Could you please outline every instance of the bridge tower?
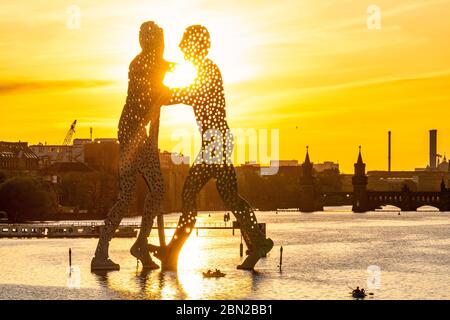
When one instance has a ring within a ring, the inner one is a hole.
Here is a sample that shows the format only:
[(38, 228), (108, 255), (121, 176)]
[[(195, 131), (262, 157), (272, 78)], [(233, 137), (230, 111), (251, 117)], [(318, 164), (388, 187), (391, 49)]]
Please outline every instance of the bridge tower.
[(448, 165), (447, 178), (447, 185), (450, 186), (450, 158), (448, 161)]
[(316, 210), (315, 201), (315, 191), (313, 171), (313, 164), (310, 160), (308, 146), (307, 149), (305, 160), (302, 166), (302, 176), (300, 180), (300, 199), (299, 210), (302, 212), (312, 212)]
[(445, 183), (444, 179), (442, 179), (441, 186), (441, 192), (439, 197), (440, 201), (440, 211), (450, 211), (450, 188), (447, 188)]
[(367, 190), (368, 178), (365, 173), (366, 164), (363, 162), (361, 152), (361, 147), (359, 147), (359, 153), (357, 163), (354, 164), (355, 173), (352, 178), (353, 192), (353, 209), (352, 207), (353, 212), (365, 212), (369, 210), (368, 205), (368, 195)]

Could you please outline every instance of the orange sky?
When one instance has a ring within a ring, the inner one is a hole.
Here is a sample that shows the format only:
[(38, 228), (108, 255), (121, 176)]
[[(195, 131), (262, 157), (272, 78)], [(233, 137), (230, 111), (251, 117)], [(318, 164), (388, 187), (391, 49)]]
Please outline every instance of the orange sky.
[[(19, 0), (0, 3), (0, 140), (61, 143), (72, 121), (78, 119), (77, 138), (88, 137), (90, 127), (94, 127), (94, 137), (114, 137), (126, 94), (128, 64), (139, 51), (137, 35), (141, 21), (156, 20), (166, 31), (166, 58), (176, 61), (182, 60), (177, 45), (186, 25), (201, 23), (208, 27), (212, 36), (211, 58), (221, 67), (225, 83), (229, 121), (232, 128), (250, 129), (278, 129), (280, 133), (280, 158), (285, 159), (303, 159), (306, 145), (310, 145), (311, 159), (316, 162), (327, 160), (338, 161), (345, 172), (351, 172), (359, 145), (363, 146), (364, 158), (370, 170), (387, 168), (386, 131), (393, 130), (393, 169), (411, 169), (425, 166), (428, 161), (428, 129), (439, 129), (438, 152), (450, 154), (450, 42), (448, 38), (450, 31), (450, 0), (407, 1), (403, 0), (340, 1), (314, 0), (271, 1), (267, 0), (189, 1), (136, 1), (47, 1)], [(192, 109), (180, 106), (162, 111), (160, 148), (176, 151), (170, 134), (183, 129), (194, 133)], [(381, 30), (369, 30), (366, 24), (368, 6), (374, 3), (382, 9)], [(67, 7), (76, 4), (81, 10), (81, 28), (72, 30), (67, 27), (68, 18)]]

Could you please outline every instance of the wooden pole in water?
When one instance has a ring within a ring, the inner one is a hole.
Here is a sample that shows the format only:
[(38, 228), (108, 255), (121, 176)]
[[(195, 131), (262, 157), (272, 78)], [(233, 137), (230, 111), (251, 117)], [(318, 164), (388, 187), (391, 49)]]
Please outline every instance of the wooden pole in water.
[(243, 244), (242, 239), (242, 235), (241, 233), (241, 237), (240, 250), (240, 257), (243, 257)]
[(159, 214), (157, 217), (158, 233), (160, 245), (160, 247), (165, 247), (166, 245), (165, 236), (164, 223), (164, 219), (163, 214)]
[(71, 267), (72, 263), (72, 251), (70, 247), (69, 250), (69, 277), (71, 277), (71, 273), (72, 269)]
[(283, 246), (281, 246), (280, 249), (280, 256), (279, 269), (280, 273), (282, 270), (282, 260), (283, 250)]

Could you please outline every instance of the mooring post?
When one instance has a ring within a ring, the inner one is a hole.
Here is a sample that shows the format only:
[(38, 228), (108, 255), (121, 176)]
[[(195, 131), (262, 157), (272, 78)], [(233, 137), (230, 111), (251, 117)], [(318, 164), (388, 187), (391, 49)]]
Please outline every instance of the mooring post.
[(283, 250), (283, 246), (281, 246), (280, 249), (280, 256), (279, 269), (280, 273), (282, 270), (282, 260)]
[(72, 261), (72, 251), (70, 247), (69, 249), (69, 275), (71, 275), (72, 267), (71, 269)]
[(158, 233), (160, 245), (161, 247), (165, 247), (166, 245), (165, 239), (164, 220), (163, 214), (159, 214), (157, 217)]
[(243, 246), (242, 237), (242, 233), (241, 235), (240, 250), (240, 257), (243, 257)]

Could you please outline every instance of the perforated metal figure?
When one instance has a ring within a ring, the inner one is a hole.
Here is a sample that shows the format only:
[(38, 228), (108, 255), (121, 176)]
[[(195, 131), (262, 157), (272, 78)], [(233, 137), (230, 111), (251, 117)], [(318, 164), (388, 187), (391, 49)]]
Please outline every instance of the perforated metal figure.
[(195, 226), (197, 213), (196, 206), (196, 198), (199, 192), (210, 179), (215, 179), (218, 192), (226, 205), (233, 213), (240, 224), (243, 236), (249, 250), (249, 254), (245, 260), (238, 268), (243, 269), (252, 269), (260, 258), (266, 255), (273, 248), (273, 240), (265, 238), (264, 234), (259, 230), (256, 217), (251, 207), (244, 199), (239, 196), (235, 170), (232, 164), (231, 154), (233, 149), (233, 140), (226, 119), (224, 88), (220, 71), (216, 64), (207, 57), (210, 46), (210, 36), (208, 31), (205, 27), (198, 25), (187, 27), (179, 47), (185, 55), (185, 59), (193, 63), (198, 69), (198, 77), (192, 85), (186, 88), (172, 89), (169, 104), (184, 104), (192, 106), (202, 137), (202, 148), (192, 167), (185, 182), (182, 195), (182, 215), (179, 220), (177, 228), (169, 245), (160, 249), (150, 245), (149, 247), (162, 262), (163, 269), (176, 269), (179, 252)]
[[(118, 200), (111, 209), (105, 221), (105, 227), (101, 229), (100, 237), (96, 251), (91, 263), (91, 270), (117, 270), (120, 266), (108, 258), (109, 243), (118, 227), (122, 218), (129, 208), (136, 185), (138, 177), (142, 176), (145, 180), (149, 190), (145, 200), (144, 212), (140, 231), (137, 239), (130, 251), (132, 255), (141, 261), (144, 268), (153, 269), (160, 267), (153, 262), (147, 248), (147, 239), (151, 231), (154, 218), (159, 212), (164, 190), (163, 181), (160, 168), (158, 145), (158, 140), (160, 109), (162, 101), (162, 93), (167, 91), (162, 82), (169, 65), (163, 58), (164, 45), (163, 30), (153, 22), (146, 22), (141, 25), (139, 38), (142, 52), (134, 58), (129, 67), (129, 74), (128, 93), (119, 124), (118, 137), (120, 144), (119, 184), (120, 189)], [(146, 127), (150, 122), (150, 127), (147, 135)]]

